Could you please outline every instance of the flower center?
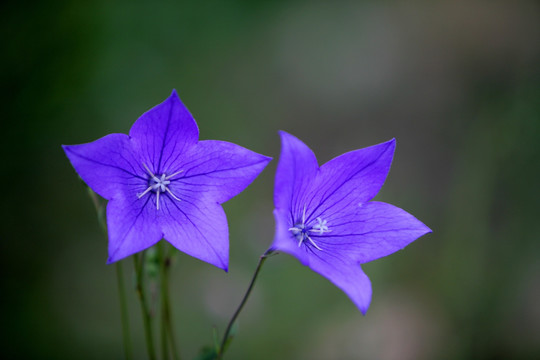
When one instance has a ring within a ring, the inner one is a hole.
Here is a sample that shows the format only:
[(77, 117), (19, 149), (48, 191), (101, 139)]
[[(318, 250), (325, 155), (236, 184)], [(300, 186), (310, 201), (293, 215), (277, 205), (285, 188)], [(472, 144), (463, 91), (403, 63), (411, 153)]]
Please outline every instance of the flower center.
[(327, 232), (331, 231), (327, 225), (327, 221), (320, 218), (320, 217), (316, 218), (318, 224), (312, 225), (306, 224), (306, 218), (305, 216), (306, 208), (304, 207), (302, 218), (301, 222), (298, 222), (295, 226), (288, 229), (295, 237), (298, 241), (298, 247), (300, 247), (303, 242), (307, 240), (317, 249), (323, 251), (313, 240), (310, 235), (313, 233), (318, 233), (318, 235), (322, 235)]
[(170, 175), (167, 175), (164, 173), (159, 177), (153, 174), (147, 166), (143, 164), (144, 167), (150, 176), (148, 184), (148, 188), (143, 192), (137, 194), (139, 199), (151, 191), (156, 192), (156, 209), (159, 210), (159, 203), (160, 193), (164, 193), (166, 192), (169, 196), (178, 201), (182, 201), (176, 196), (172, 192), (167, 186), (171, 183), (170, 179), (183, 171), (183, 169)]

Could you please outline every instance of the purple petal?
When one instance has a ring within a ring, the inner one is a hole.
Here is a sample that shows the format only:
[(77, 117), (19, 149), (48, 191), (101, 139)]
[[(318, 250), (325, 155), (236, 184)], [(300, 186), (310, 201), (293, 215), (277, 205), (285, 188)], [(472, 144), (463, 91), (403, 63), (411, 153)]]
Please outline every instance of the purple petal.
[(219, 203), (227, 201), (241, 192), (255, 179), (268, 163), (272, 159), (231, 143), (222, 141), (205, 140), (200, 142), (183, 155), (179, 167), (182, 171), (177, 180), (178, 185), (193, 193), (202, 194), (210, 200)]
[(89, 187), (101, 196), (107, 199), (112, 199), (117, 192), (125, 186), (142, 180), (146, 181), (141, 175), (137, 162), (132, 156), (131, 147), (128, 136), (124, 134), (110, 134), (93, 142), (79, 145), (64, 145), (63, 148), (66, 154), (76, 171)]
[(310, 268), (326, 278), (339, 288), (344, 291), (358, 308), (365, 315), (370, 304), (372, 293), (371, 283), (369, 279), (362, 270), (359, 264), (342, 262), (338, 259), (328, 258), (323, 255), (318, 256), (314, 255), (310, 260)]
[(194, 257), (214, 265), (226, 271), (228, 270), (228, 255), (229, 251), (228, 228), (226, 216), (221, 205), (206, 201), (196, 195), (198, 194), (180, 193), (181, 201), (170, 200), (163, 202), (163, 211), (162, 226), (165, 239), (178, 249)]
[(308, 198), (311, 186), (317, 175), (318, 169), (317, 159), (311, 149), (301, 141), (295, 137), (285, 132), (281, 131), (280, 133), (282, 144), (280, 157), (276, 173), (275, 182), (274, 201), (276, 209), (288, 209), (294, 214), (301, 214)]
[(395, 138), (387, 142), (369, 147), (349, 152), (335, 158), (320, 167), (320, 174), (314, 187), (314, 195), (308, 206), (312, 210), (307, 214), (308, 218), (315, 218), (326, 212), (338, 212), (348, 207), (369, 201), (378, 193), (386, 178), (390, 168), (395, 148)]
[(174, 89), (169, 98), (162, 103), (156, 106), (145, 113), (135, 122), (130, 131), (130, 135), (134, 149), (139, 155), (142, 162), (147, 165), (154, 174), (173, 173), (179, 169), (174, 166), (181, 154), (197, 143), (199, 135), (197, 125), (194, 119), (178, 97)]
[(152, 198), (147, 196), (140, 199), (136, 196), (130, 197), (118, 196), (109, 202), (107, 208), (107, 219), (109, 239), (109, 256), (108, 263), (111, 263), (146, 249), (158, 242), (163, 236), (155, 217), (155, 206), (152, 202)]
[(390, 204), (372, 201), (357, 207), (353, 212), (337, 214), (326, 218), (330, 232), (320, 235), (312, 235), (313, 240), (322, 248), (321, 257), (326, 253), (333, 254), (349, 261), (364, 263), (389, 255), (403, 248), (421, 236), (432, 231), (427, 226), (405, 211)]

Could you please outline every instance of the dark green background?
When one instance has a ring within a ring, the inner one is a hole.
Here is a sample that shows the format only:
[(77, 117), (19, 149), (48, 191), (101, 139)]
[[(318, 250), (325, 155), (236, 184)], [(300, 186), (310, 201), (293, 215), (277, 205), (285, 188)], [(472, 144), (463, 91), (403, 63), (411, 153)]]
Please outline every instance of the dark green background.
[[(107, 246), (84, 188), (59, 145), (89, 142), (114, 131), (126, 133), (140, 114), (165, 99), (174, 87), (199, 123), (201, 138), (230, 141), (275, 158), (249, 189), (225, 205), (230, 225), (230, 270), (228, 274), (183, 254), (178, 257), (172, 275), (172, 301), (179, 342), (184, 359), (192, 359), (201, 345), (211, 343), (213, 324), (222, 332), (249, 281), (259, 255), (270, 245), (273, 236), (272, 199), (273, 176), (279, 153), (278, 129), (286, 130), (302, 139), (316, 152), (321, 163), (344, 152), (397, 138), (397, 151), (389, 177), (377, 199), (405, 208), (435, 230), (397, 254), (363, 266), (373, 283), (373, 302), (365, 318), (342, 292), (289, 256), (279, 255), (266, 262), (252, 297), (240, 319), (239, 332), (228, 354), (229, 359), (527, 359), (540, 358), (540, 188), (540, 7), (537, 2), (517, 1), (378, 2), (246, 1), (202, 1), (180, 2), (146, 1), (110, 2), (19, 1), (1, 5), (2, 164), (1, 291), (1, 353), (10, 358), (68, 359), (122, 359), (121, 333), (114, 267), (106, 266)], [(146, 358), (138, 304), (130, 289), (130, 313), (137, 358)], [(124, 261), (127, 285), (131, 289), (132, 262)]]

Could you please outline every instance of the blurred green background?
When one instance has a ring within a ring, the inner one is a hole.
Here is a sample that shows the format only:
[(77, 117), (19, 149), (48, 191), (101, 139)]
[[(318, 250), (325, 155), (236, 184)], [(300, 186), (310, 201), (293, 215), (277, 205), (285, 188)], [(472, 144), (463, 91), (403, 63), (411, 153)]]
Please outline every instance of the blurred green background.
[[(538, 2), (518, 1), (383, 1), (379, 2), (239, 1), (91, 1), (20, 1), (1, 4), (1, 18), (2, 152), (6, 158), (2, 166), (3, 192), (1, 239), (1, 353), (5, 358), (74, 359), (122, 359), (121, 329), (114, 267), (105, 265), (108, 248), (85, 189), (59, 146), (87, 142), (113, 132), (127, 133), (138, 116), (167, 97), (174, 87), (199, 123), (201, 138), (227, 140), (275, 158), (248, 190), (224, 205), (230, 222), (230, 270), (229, 274), (181, 253), (172, 273), (172, 300), (178, 340), (184, 359), (192, 359), (202, 345), (211, 343), (214, 324), (222, 332), (248, 284), (259, 255), (270, 245), (273, 236), (272, 197), (273, 177), (279, 153), (278, 129), (286, 130), (307, 142), (322, 163), (344, 152), (397, 138), (397, 150), (389, 178), (377, 198), (408, 210), (435, 230), (399, 253), (363, 266), (373, 283), (373, 301), (364, 318), (345, 294), (286, 254), (268, 260), (239, 323), (239, 332), (228, 353), (227, 359), (540, 359), (540, 190), (540, 7)], [(138, 303), (130, 289), (129, 300), (133, 340), (138, 359), (146, 358)], [(132, 287), (132, 261), (124, 261), (127, 287)]]

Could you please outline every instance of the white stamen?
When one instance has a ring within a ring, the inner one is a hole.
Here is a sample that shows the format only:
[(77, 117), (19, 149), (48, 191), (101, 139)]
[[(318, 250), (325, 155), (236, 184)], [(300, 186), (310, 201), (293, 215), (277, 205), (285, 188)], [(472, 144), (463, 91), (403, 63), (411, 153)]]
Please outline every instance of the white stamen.
[(185, 170), (181, 170), (179, 171), (178, 171), (172, 174), (165, 177), (165, 180), (168, 180), (173, 177), (183, 172)]
[(137, 195), (139, 199), (147, 193), (152, 190), (152, 186), (150, 186), (142, 193), (138, 193)]
[(143, 163), (143, 165), (146, 170), (154, 181), (158, 182), (159, 180), (150, 170), (146, 165), (146, 164)]
[(321, 251), (323, 250), (318, 246), (317, 245), (310, 237), (306, 235), (307, 238), (311, 243), (314, 247)]
[(178, 171), (170, 175), (167, 175), (164, 173), (159, 177), (153, 174), (147, 165), (143, 163), (144, 168), (148, 173), (150, 177), (150, 183), (148, 188), (142, 193), (137, 193), (137, 197), (140, 199), (150, 191), (155, 191), (156, 195), (156, 209), (159, 210), (160, 206), (159, 200), (160, 198), (160, 193), (164, 193), (167, 192), (174, 200), (181, 201), (168, 187), (171, 183), (170, 179), (175, 176), (184, 171), (182, 170)]
[(175, 199), (179, 201), (181, 201), (181, 199), (180, 199), (173, 194), (169, 188), (166, 188), (166, 191)]

